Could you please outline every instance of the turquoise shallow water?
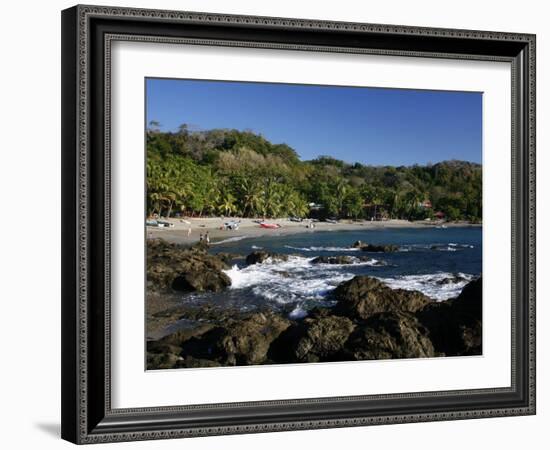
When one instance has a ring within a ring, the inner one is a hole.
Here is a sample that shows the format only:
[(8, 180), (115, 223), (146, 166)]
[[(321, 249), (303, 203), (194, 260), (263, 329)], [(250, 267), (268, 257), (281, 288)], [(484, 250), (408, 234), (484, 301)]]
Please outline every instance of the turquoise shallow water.
[[(444, 300), (456, 296), (468, 281), (482, 273), (482, 231), (480, 227), (465, 227), (437, 228), (424, 228), (362, 230), (358, 231), (319, 232), (290, 235), (277, 235), (275, 230), (273, 235), (214, 243), (212, 253), (227, 252), (245, 255), (259, 249), (292, 255), (287, 262), (268, 261), (262, 264), (247, 267), (242, 260), (236, 260), (233, 268), (227, 272), (232, 280), (232, 288), (220, 294), (194, 294), (181, 297), (184, 302), (198, 303), (211, 302), (220, 307), (227, 306), (248, 310), (266, 307), (287, 311), (290, 315), (299, 316), (306, 314), (308, 309), (317, 305), (332, 305), (329, 294), (338, 284), (357, 275), (367, 275), (377, 277), (393, 288), (417, 289), (436, 300)], [(370, 256), (374, 261), (344, 265), (312, 264), (311, 259), (322, 255)], [(368, 253), (349, 248), (356, 240), (376, 244), (397, 244), (400, 250), (393, 253)]]

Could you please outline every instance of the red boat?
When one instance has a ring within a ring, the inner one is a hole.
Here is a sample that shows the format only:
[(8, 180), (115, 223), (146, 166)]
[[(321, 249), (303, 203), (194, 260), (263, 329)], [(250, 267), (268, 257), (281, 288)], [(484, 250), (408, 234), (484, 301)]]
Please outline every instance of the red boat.
[(260, 223), (260, 227), (264, 228), (273, 229), (279, 228), (282, 226), (278, 224), (277, 224), (262, 222)]

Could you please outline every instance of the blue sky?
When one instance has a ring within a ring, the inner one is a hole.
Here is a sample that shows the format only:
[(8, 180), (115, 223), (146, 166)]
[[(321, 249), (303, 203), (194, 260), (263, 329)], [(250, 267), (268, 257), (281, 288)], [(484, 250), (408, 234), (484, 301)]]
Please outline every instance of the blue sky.
[(160, 122), (162, 131), (175, 131), (180, 124), (187, 123), (191, 129), (206, 130), (215, 128), (248, 129), (261, 134), (273, 143), (285, 143), (295, 149), (304, 161), (321, 155), (329, 155), (345, 161), (376, 165), (404, 165), (433, 163), (450, 159), (458, 159), (481, 163), (482, 153), (482, 94), (461, 92), (295, 85), (270, 83), (226, 82), (191, 80), (146, 79), (147, 95), (146, 103), (147, 122), (154, 120)]

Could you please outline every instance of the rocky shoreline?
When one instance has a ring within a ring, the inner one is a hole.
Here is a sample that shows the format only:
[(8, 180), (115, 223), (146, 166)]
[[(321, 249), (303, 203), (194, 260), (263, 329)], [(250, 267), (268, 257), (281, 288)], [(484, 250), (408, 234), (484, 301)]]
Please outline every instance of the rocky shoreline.
[[(181, 247), (158, 240), (149, 240), (147, 252), (147, 312), (148, 328), (187, 320), (191, 324), (157, 339), (147, 341), (147, 369), (160, 369), (316, 362), (474, 355), (481, 355), (482, 318), (481, 277), (465, 285), (459, 297), (445, 301), (436, 302), (420, 292), (390, 288), (378, 280), (368, 276), (357, 276), (342, 283), (330, 294), (334, 307), (317, 307), (309, 311), (305, 318), (293, 320), (278, 312), (266, 310), (245, 313), (226, 309), (222, 311), (210, 306), (191, 306), (161, 301), (165, 292), (222, 292), (232, 283), (225, 272), (233, 262), (243, 256), (225, 254), (211, 255), (205, 246)], [(283, 260), (289, 256), (256, 251), (246, 257), (246, 264), (260, 264), (268, 260)], [(352, 263), (349, 257), (331, 257), (318, 260), (314, 264), (341, 264)], [(361, 244), (361, 250), (377, 252), (396, 251), (395, 246), (379, 246), (367, 249), (369, 244)]]

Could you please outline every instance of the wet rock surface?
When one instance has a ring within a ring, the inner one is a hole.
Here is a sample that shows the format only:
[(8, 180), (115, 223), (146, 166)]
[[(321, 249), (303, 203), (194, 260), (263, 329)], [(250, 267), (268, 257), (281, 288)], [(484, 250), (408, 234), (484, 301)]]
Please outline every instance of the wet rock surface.
[(375, 314), (359, 325), (346, 344), (342, 357), (345, 360), (360, 360), (433, 357), (437, 356), (429, 336), (429, 332), (411, 313), (402, 311), (394, 311)]
[(438, 285), (442, 285), (455, 284), (460, 282), (467, 281), (468, 280), (464, 277), (458, 274), (453, 274), (452, 276), (444, 278), (438, 281), (437, 282)]
[(448, 356), (477, 355), (482, 354), (482, 281), (481, 277), (466, 285), (458, 297), (445, 302), (433, 303), (427, 305), (417, 312), (418, 320), (430, 331), (430, 337), (436, 350)]
[(391, 244), (375, 244), (365, 243), (361, 241), (356, 241), (352, 246), (352, 248), (357, 248), (363, 251), (368, 252), (394, 252), (399, 250), (399, 246)]
[(385, 312), (403, 311), (414, 312), (422, 308), (433, 301), (419, 291), (412, 291), (400, 289), (391, 289), (378, 280), (374, 278), (366, 276), (357, 276), (352, 279), (342, 283), (333, 291), (332, 296), (338, 302), (334, 308), (334, 313), (356, 319), (366, 319), (375, 314)]
[(202, 268), (204, 269), (188, 269), (176, 276), (172, 283), (172, 290), (184, 292), (191, 292), (195, 291), (200, 292), (210, 291), (215, 292), (219, 292), (231, 285), (231, 279), (223, 272), (215, 270)]
[(256, 264), (260, 264), (264, 262), (269, 259), (273, 261), (288, 261), (288, 255), (284, 254), (280, 254), (263, 251), (254, 251), (246, 257), (246, 264), (251, 265)]
[(173, 317), (185, 316), (210, 320), (190, 329), (181, 330), (147, 344), (147, 363), (149, 369), (293, 363), (451, 356), (481, 354), (481, 279), (474, 280), (466, 286), (456, 299), (435, 303), (416, 291), (392, 290), (373, 278), (358, 277), (340, 285), (339, 301), (335, 308), (313, 308), (305, 319), (289, 320), (281, 314), (269, 311), (244, 314), (236, 312), (220, 314), (215, 309), (187, 310), (181, 308), (172, 313)]
[(341, 265), (354, 264), (364, 262), (371, 262), (375, 260), (367, 256), (357, 256), (359, 257), (344, 255), (340, 256), (319, 256), (311, 260), (311, 264), (336, 264)]
[(188, 248), (180, 247), (158, 239), (147, 241), (147, 288), (151, 290), (168, 290), (172, 289), (176, 291), (187, 292), (199, 291), (197, 292), (211, 291), (218, 292), (231, 285), (231, 279), (222, 271), (230, 267), (222, 257), (208, 254), (207, 249), (203, 244)]
[[(247, 365), (296, 363), (470, 355), (479, 355), (482, 351), (482, 278), (469, 282), (456, 298), (440, 302), (434, 301), (418, 291), (392, 289), (373, 277), (356, 276), (340, 284), (332, 293), (333, 307), (316, 307), (308, 311), (307, 317), (292, 320), (283, 312), (266, 311), (244, 312), (215, 305), (189, 305), (179, 302), (163, 302), (161, 294), (148, 310), (147, 368), (154, 369), (190, 368)], [(228, 267), (221, 257), (209, 255), (204, 248), (183, 249), (161, 242), (150, 242), (148, 246), (148, 280), (155, 288), (147, 297), (156, 300), (155, 293), (180, 289), (194, 292), (223, 290), (229, 286), (223, 271)], [(344, 255), (314, 258), (312, 264), (345, 264), (358, 258)], [(257, 251), (247, 257), (247, 264), (259, 264), (267, 260), (286, 256)], [(164, 328), (179, 325), (167, 333), (149, 333), (149, 322)]]
[(336, 360), (344, 345), (355, 328), (355, 324), (349, 318), (327, 314), (316, 314), (297, 323), (286, 329), (272, 345), (268, 354), (271, 360), (278, 362), (315, 362)]
[[(267, 362), (267, 353), (271, 344), (284, 330), (290, 326), (290, 321), (277, 314), (268, 312), (259, 312), (247, 315), (237, 320), (229, 319), (221, 325), (216, 325), (191, 335), (178, 333), (162, 338), (160, 344), (165, 350), (177, 356), (180, 366), (195, 366), (198, 361), (210, 361), (217, 365), (231, 366), (240, 365), (262, 364)], [(159, 347), (151, 343), (148, 346), (148, 351), (154, 353)]]

